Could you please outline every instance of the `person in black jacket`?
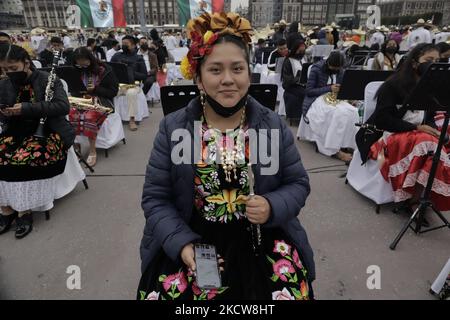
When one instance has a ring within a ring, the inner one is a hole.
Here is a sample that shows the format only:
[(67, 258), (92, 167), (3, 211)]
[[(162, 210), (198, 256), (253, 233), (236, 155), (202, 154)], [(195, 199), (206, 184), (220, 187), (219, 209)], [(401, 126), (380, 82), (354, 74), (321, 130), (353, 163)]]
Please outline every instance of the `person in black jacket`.
[(106, 61), (106, 55), (102, 47), (98, 46), (97, 43), (96, 39), (92, 38), (88, 38), (87, 43), (87, 48), (88, 48), (93, 52), (97, 59), (104, 61)]
[[(394, 200), (399, 203), (408, 199), (408, 205), (412, 206), (416, 205), (425, 186), (431, 166), (432, 158), (428, 153), (434, 153), (440, 132), (437, 128), (434, 118), (434, 114), (429, 113), (425, 115), (425, 111), (411, 111), (402, 107), (406, 98), (413, 90), (420, 78), (431, 64), (439, 61), (439, 51), (434, 45), (424, 43), (418, 45), (411, 51), (399, 70), (381, 86), (377, 93), (377, 104), (374, 112), (366, 122), (377, 127), (378, 131), (371, 128), (363, 128), (358, 131), (356, 139), (362, 162), (383, 159), (381, 172), (385, 179), (391, 183), (394, 191)], [(450, 196), (444, 189), (450, 185), (450, 161), (448, 157), (450, 149), (447, 145), (442, 151), (441, 162), (438, 167), (431, 193), (431, 199), (435, 208), (442, 211), (450, 211)]]
[[(67, 156), (67, 151), (73, 143), (75, 136), (72, 128), (65, 118), (69, 111), (69, 102), (61, 82), (58, 78), (52, 85), (53, 96), (50, 101), (45, 101), (46, 89), (50, 74), (35, 69), (31, 59), (25, 49), (15, 45), (1, 45), (0, 50), (0, 69), (7, 77), (0, 81), (0, 186), (0, 234), (5, 233), (11, 227), (12, 221), (16, 221), (16, 238), (22, 238), (32, 231), (32, 221), (31, 210), (44, 211), (53, 203), (55, 184), (58, 176), (64, 172)], [(39, 140), (34, 137), (41, 118), (45, 118), (44, 138)]]
[(41, 52), (39, 56), (39, 60), (43, 62), (42, 67), (51, 67), (53, 59), (54, 54), (52, 53), (55, 51), (60, 51), (60, 58), (57, 65), (71, 65), (73, 61), (73, 49), (68, 47), (65, 51), (63, 41), (58, 37), (52, 37), (50, 40), (50, 46)]
[[(122, 38), (122, 52), (118, 52), (111, 58), (111, 62), (123, 63), (132, 68), (134, 76), (134, 81), (141, 81), (145, 83), (148, 77), (148, 71), (146, 68), (145, 62), (142, 56), (138, 55), (137, 44), (137, 39), (129, 35)], [(130, 115), (129, 126), (131, 131), (137, 131), (137, 126), (135, 122), (135, 116), (137, 112), (137, 105), (133, 104), (134, 105), (128, 104), (129, 110), (129, 117)], [(127, 89), (130, 90), (136, 90), (134, 89)]]
[[(102, 63), (97, 59), (87, 47), (82, 47), (75, 50), (74, 57), (74, 66), (81, 71), (81, 79), (88, 91), (82, 96), (85, 98), (97, 98), (101, 105), (113, 109), (112, 99), (117, 95), (119, 84), (112, 70), (109, 66)], [(71, 123), (76, 129), (76, 134), (87, 136), (89, 140), (90, 150), (87, 162), (90, 166), (94, 166), (97, 160), (96, 147), (96, 142), (98, 131), (108, 115), (103, 112), (91, 110), (83, 110), (72, 107), (69, 117)], [(80, 95), (80, 93), (71, 93), (75, 96)]]
[(282, 74), (281, 75), (282, 85), (284, 90), (284, 96), (286, 108), (290, 115), (295, 114), (299, 115), (296, 118), (300, 119), (302, 112), (302, 106), (305, 94), (305, 83), (301, 83), (301, 77), (303, 68), (303, 64), (307, 62), (304, 57), (306, 48), (305, 43), (299, 38), (292, 40), (288, 56), (283, 62)]
[(292, 47), (294, 41), (296, 40), (300, 40), (304, 41), (304, 39), (299, 30), (300, 23), (297, 21), (295, 21), (291, 23), (289, 27), (286, 40), (287, 40), (287, 44), (288, 48)]

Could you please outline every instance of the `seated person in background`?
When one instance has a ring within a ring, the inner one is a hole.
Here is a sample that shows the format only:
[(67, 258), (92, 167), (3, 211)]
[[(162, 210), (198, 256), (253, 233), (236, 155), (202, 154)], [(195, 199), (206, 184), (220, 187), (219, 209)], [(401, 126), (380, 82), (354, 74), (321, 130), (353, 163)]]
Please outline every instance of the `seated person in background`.
[[(99, 61), (87, 47), (82, 47), (75, 50), (74, 55), (74, 66), (81, 71), (81, 80), (87, 89), (86, 93), (81, 96), (84, 98), (97, 98), (100, 105), (109, 108), (114, 109), (112, 101), (118, 92), (118, 81), (112, 71), (111, 67)], [(91, 166), (95, 166), (97, 158), (96, 149), (96, 142), (98, 131), (108, 115), (104, 112), (93, 110), (88, 110), (80, 108), (71, 108), (69, 118), (72, 125), (76, 130), (76, 134), (88, 137), (90, 147), (90, 151), (86, 162)]]
[(163, 66), (167, 61), (169, 57), (169, 54), (167, 49), (164, 44), (164, 42), (162, 39), (158, 39), (155, 41), (154, 39), (153, 44), (155, 48), (154, 54), (155, 53), (156, 54), (158, 62), (158, 66), (160, 70), (161, 70)]
[(114, 55), (115, 54), (121, 50), (121, 48), (119, 42), (116, 40), (110, 40), (111, 46), (112, 46), (106, 53), (106, 61), (109, 62), (111, 61), (111, 59)]
[(436, 44), (436, 46), (440, 53), (440, 62), (443, 63), (450, 63), (450, 44), (443, 42)]
[(257, 45), (254, 53), (253, 60), (254, 61), (252, 61), (254, 65), (259, 64), (263, 65), (263, 50), (262, 50), (265, 46), (265, 40), (263, 39), (258, 39)]
[(268, 69), (271, 71), (275, 71), (277, 58), (286, 57), (288, 54), (287, 42), (286, 39), (282, 38), (277, 43), (277, 49), (271, 52), (271, 53), (268, 60)]
[(137, 54), (143, 57), (146, 66), (147, 72), (147, 78), (144, 83), (143, 90), (144, 94), (147, 94), (150, 89), (152, 85), (156, 80), (156, 76), (158, 69), (158, 65), (157, 56), (149, 49), (148, 41), (146, 37), (142, 37), (139, 41), (140, 47)]
[(96, 39), (92, 38), (88, 38), (87, 43), (87, 47), (90, 51), (91, 50), (98, 60), (102, 60), (105, 61), (106, 59), (106, 55), (102, 47), (98, 46), (97, 47), (97, 43)]
[(0, 45), (3, 44), (11, 44), (11, 38), (8, 34), (4, 32), (0, 32)]
[(285, 92), (290, 94), (290, 98), (285, 94), (285, 97), (289, 98), (285, 100), (286, 107), (292, 110), (298, 109), (299, 110), (298, 114), (301, 115), (301, 108), (305, 93), (305, 85), (300, 83), (302, 74), (303, 64), (307, 62), (304, 57), (306, 48), (305, 43), (299, 37), (290, 43), (291, 45), (288, 56), (284, 61), (283, 64), (281, 79), (283, 88)]
[(303, 123), (300, 125), (307, 125), (314, 134), (314, 139), (309, 139), (316, 142), (319, 152), (328, 156), (333, 156), (343, 161), (348, 162), (352, 159), (352, 154), (343, 148), (356, 148), (354, 137), (357, 131), (355, 124), (359, 121), (359, 117), (357, 108), (345, 101), (337, 101), (336, 98), (339, 91), (343, 76), (345, 60), (343, 53), (337, 51), (333, 51), (326, 60), (323, 60), (313, 65), (308, 78), (306, 89), (306, 95), (303, 104)]
[[(122, 52), (118, 52), (111, 58), (111, 62), (118, 63), (123, 63), (132, 68), (134, 75), (134, 81), (140, 81), (144, 82), (147, 80), (147, 76), (148, 72), (146, 68), (145, 62), (142, 56), (138, 55), (137, 43), (137, 39), (132, 36), (128, 35), (122, 38)], [(137, 126), (135, 121), (135, 117), (137, 113), (137, 103), (128, 103), (130, 121), (129, 119), (129, 126), (131, 131), (137, 131)], [(137, 95), (139, 91), (133, 88), (127, 90), (132, 92), (134, 97), (132, 100), (137, 102)]]
[[(45, 95), (49, 74), (43, 71), (36, 70), (26, 50), (16, 45), (0, 45), (0, 69), (7, 75), (6, 79), (0, 80), (0, 103), (8, 107), (0, 109), (0, 120), (2, 124), (0, 136), (0, 234), (7, 232), (15, 219), (16, 225), (15, 237), (21, 239), (32, 231), (33, 220), (31, 210), (42, 211), (48, 210), (48, 205), (54, 201), (54, 192), (58, 176), (64, 172), (67, 158), (67, 151), (73, 143), (75, 136), (72, 128), (65, 118), (69, 111), (69, 103), (62, 84), (57, 77), (53, 85), (53, 98), (49, 101), (45, 101)], [(38, 140), (33, 137), (38, 127), (41, 117), (46, 118), (45, 125), (45, 138)]]
[[(379, 161), (381, 174), (392, 185), (395, 202), (407, 201), (407, 205), (411, 207), (416, 206), (426, 185), (433, 159), (429, 154), (435, 151), (440, 133), (436, 128), (432, 114), (425, 116), (425, 111), (410, 111), (402, 107), (406, 97), (410, 94), (431, 63), (439, 62), (439, 52), (435, 45), (424, 43), (416, 45), (398, 71), (381, 86), (377, 93), (377, 103), (375, 111), (367, 121), (368, 124), (375, 125), (382, 132), (361, 128), (358, 132), (356, 139), (362, 162), (373, 161)], [(431, 201), (437, 210), (446, 211), (450, 210), (450, 195), (448, 191), (450, 184), (450, 160), (448, 156), (450, 150), (448, 146), (443, 148), (441, 158), (431, 192)]]
[(60, 37), (52, 37), (50, 41), (50, 46), (48, 47), (40, 53), (39, 58), (42, 63), (43, 67), (51, 67), (52, 65), (54, 55), (53, 51), (60, 51), (60, 58), (59, 65), (70, 64), (73, 60), (72, 61), (73, 56), (72, 56), (70, 51), (64, 51), (64, 47), (63, 42)]
[(399, 46), (395, 40), (389, 40), (383, 44), (380, 51), (380, 52), (375, 55), (374, 60), (372, 66), (372, 70), (395, 70), (397, 67), (402, 57), (398, 54), (399, 50)]

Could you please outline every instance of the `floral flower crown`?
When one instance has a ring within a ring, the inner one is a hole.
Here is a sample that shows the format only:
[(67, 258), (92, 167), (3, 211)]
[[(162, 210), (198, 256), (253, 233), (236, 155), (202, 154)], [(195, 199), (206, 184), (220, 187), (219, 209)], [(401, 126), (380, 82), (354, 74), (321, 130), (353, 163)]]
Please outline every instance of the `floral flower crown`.
[(249, 21), (234, 13), (221, 13), (213, 14), (205, 13), (198, 17), (189, 21), (186, 28), (191, 42), (190, 48), (187, 55), (182, 59), (180, 67), (183, 77), (189, 80), (194, 78), (199, 61), (212, 52), (213, 45), (221, 35), (226, 34), (234, 35), (241, 38), (245, 43), (251, 43), (252, 28)]

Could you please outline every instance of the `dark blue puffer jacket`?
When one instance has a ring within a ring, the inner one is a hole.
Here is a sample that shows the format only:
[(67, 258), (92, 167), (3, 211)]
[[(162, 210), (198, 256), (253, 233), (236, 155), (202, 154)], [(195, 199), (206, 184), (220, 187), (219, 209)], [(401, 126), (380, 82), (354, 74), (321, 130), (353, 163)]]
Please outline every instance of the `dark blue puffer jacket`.
[[(153, 148), (146, 171), (145, 183), (143, 188), (142, 205), (146, 220), (143, 238), (141, 244), (140, 251), (142, 263), (141, 267), (143, 273), (161, 248), (174, 261), (179, 261), (181, 249), (187, 244), (201, 238), (188, 227), (194, 207), (194, 166), (190, 164), (172, 164), (171, 157), (172, 150), (179, 141), (171, 141), (172, 132), (177, 129), (187, 129), (193, 138), (194, 121), (199, 120), (202, 112), (202, 108), (197, 97), (184, 108), (167, 116), (161, 121), (159, 131), (155, 139)], [(249, 97), (246, 113), (249, 127), (256, 130), (267, 129), (267, 141), (269, 153), (271, 134), (270, 129), (280, 129), (278, 145), (280, 153), (280, 167), (277, 173), (273, 175), (261, 175), (262, 164), (254, 165), (255, 185), (255, 193), (263, 196), (270, 202), (272, 213), (268, 222), (261, 227), (265, 228), (280, 227), (285, 231), (292, 240), (299, 252), (305, 266), (309, 272), (309, 281), (315, 280), (315, 268), (313, 258), (313, 253), (306, 234), (297, 217), (310, 192), (309, 179), (303, 166), (291, 132), (282, 119), (275, 113), (259, 104), (255, 99)], [(193, 155), (194, 144), (191, 142)]]
[[(317, 63), (312, 65), (311, 68), (306, 87), (305, 96), (303, 103), (303, 116), (306, 115), (310, 107), (316, 98), (326, 93), (331, 92), (331, 85), (328, 85), (328, 81), (330, 76), (326, 71), (326, 60), (322, 60)], [(336, 83), (341, 84), (343, 76), (343, 70), (337, 75), (337, 79)]]

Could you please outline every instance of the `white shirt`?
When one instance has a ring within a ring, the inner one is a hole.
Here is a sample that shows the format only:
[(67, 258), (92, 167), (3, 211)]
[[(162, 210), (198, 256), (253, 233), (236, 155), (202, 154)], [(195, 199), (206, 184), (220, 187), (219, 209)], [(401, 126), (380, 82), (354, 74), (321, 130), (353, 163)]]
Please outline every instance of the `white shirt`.
[(450, 32), (441, 32), (437, 34), (436, 33), (435, 40), (436, 40), (435, 43), (436, 44), (444, 42), (447, 42), (450, 38)]
[(289, 59), (291, 63), (293, 74), (294, 78), (300, 70), (301, 73), (303, 65), (306, 61), (304, 57), (303, 57), (301, 61), (297, 60), (299, 59), (289, 58)]
[(430, 32), (424, 28), (420, 27), (410, 33), (408, 37), (408, 48), (410, 49), (420, 43), (432, 43), (432, 37)]
[(143, 57), (147, 70), (148, 71), (152, 70), (151, 69), (149, 56), (148, 52), (143, 53), (143, 51), (142, 53), (140, 49), (137, 54)]
[(106, 61), (109, 62), (110, 62), (111, 58), (115, 55), (114, 54), (118, 52), (119, 51), (117, 51), (113, 48), (109, 49), (106, 53)]
[(122, 40), (124, 36), (125, 35), (116, 35), (115, 38), (119, 43), (120, 44), (121, 44)]
[(178, 43), (175, 37), (172, 35), (173, 36), (169, 36), (166, 41), (166, 46), (167, 50), (172, 50), (178, 47)]
[(31, 36), (31, 47), (35, 50), (37, 50), (42, 39), (44, 39), (45, 38), (41, 35), (37, 35), (39, 36)]
[(63, 39), (64, 47), (67, 48), (71, 48), (71, 40), (69, 36), (64, 36)]

